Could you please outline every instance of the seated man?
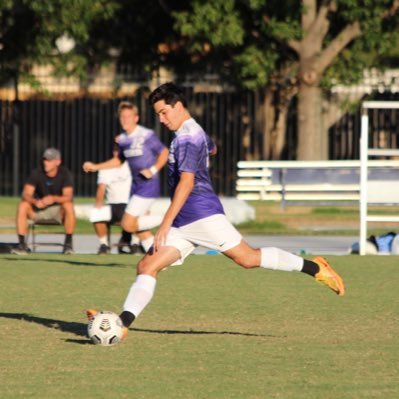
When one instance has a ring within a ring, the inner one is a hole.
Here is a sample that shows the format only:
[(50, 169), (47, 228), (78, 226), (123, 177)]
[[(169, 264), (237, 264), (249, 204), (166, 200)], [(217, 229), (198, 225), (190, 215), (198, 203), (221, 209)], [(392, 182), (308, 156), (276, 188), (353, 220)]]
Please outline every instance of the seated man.
[(19, 243), (18, 247), (11, 252), (21, 255), (29, 253), (30, 251), (25, 240), (28, 229), (28, 219), (37, 222), (55, 220), (64, 225), (65, 235), (63, 254), (73, 254), (72, 236), (74, 232), (76, 221), (73, 203), (73, 181), (71, 172), (65, 166), (61, 165), (61, 154), (56, 148), (49, 148), (44, 151), (42, 158), (42, 166), (32, 171), (23, 188), (22, 198), (18, 206), (16, 220), (16, 225)]
[[(132, 180), (129, 166), (126, 161), (120, 166), (113, 168), (98, 171), (97, 182), (96, 201), (95, 208), (100, 210), (106, 204), (110, 206), (111, 214), (109, 220), (99, 220), (93, 221), (94, 226), (100, 245), (98, 252), (99, 255), (105, 255), (110, 253), (110, 244), (108, 241), (108, 230), (110, 225), (121, 222), (126, 206), (129, 200)], [(123, 230), (118, 245), (118, 253), (135, 253), (140, 251), (139, 240), (137, 236), (133, 237), (134, 242), (132, 245), (132, 233)], [(118, 147), (116, 144), (113, 153), (114, 158), (118, 156)], [(129, 252), (125, 252), (123, 249), (125, 246), (129, 248)]]

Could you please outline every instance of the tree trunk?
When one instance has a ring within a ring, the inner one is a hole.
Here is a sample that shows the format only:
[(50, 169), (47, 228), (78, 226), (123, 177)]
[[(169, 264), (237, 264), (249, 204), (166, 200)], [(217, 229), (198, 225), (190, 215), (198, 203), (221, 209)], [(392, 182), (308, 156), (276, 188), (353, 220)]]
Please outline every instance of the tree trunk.
[(284, 148), (286, 139), (286, 121), (288, 110), (288, 106), (282, 105), (275, 101), (276, 93), (269, 87), (265, 89), (262, 106), (263, 108), (262, 117), (263, 133), (263, 145), (262, 158), (266, 160), (281, 160), (282, 152)]
[(311, 85), (301, 82), (298, 94), (298, 145), (297, 160), (328, 160), (328, 130), (323, 126), (322, 99), (322, 89), (316, 85)]

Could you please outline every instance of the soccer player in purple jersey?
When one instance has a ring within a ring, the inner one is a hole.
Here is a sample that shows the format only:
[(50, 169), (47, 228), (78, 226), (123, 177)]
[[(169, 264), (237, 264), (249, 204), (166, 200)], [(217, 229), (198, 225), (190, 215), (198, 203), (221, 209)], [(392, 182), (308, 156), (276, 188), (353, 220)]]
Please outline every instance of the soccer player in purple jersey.
[[(168, 177), (171, 199), (171, 203), (155, 236), (153, 250), (148, 252), (138, 263), (137, 276), (128, 293), (120, 317), (125, 327), (125, 336), (129, 326), (139, 315), (151, 300), (155, 289), (157, 276), (160, 271), (172, 264), (182, 264), (185, 258), (199, 245), (219, 251), (245, 269), (260, 267), (273, 270), (292, 271), (299, 271), (312, 276), (318, 281), (326, 285), (340, 296), (344, 295), (345, 289), (341, 278), (321, 256), (311, 261), (274, 247), (264, 247), (259, 249), (251, 248), (231, 223), (226, 218), (221, 202), (212, 187), (208, 169), (210, 150), (214, 151), (214, 146), (210, 144), (210, 139), (198, 123), (191, 117), (182, 91), (174, 83), (166, 83), (154, 90), (150, 95), (149, 100), (160, 120), (169, 130), (175, 132), (175, 136), (171, 144), (168, 162)], [(89, 308), (87, 315), (89, 319), (97, 312)]]
[[(152, 204), (160, 195), (160, 184), (158, 172), (163, 168), (167, 161), (169, 151), (156, 135), (154, 131), (138, 124), (139, 117), (137, 107), (132, 103), (125, 101), (119, 104), (118, 111), (119, 121), (124, 132), (115, 138), (119, 148), (119, 156), (100, 163), (85, 162), (83, 166), (84, 172), (93, 172), (104, 169), (119, 167), (126, 160), (131, 170), (132, 178), (131, 197), (122, 218), (121, 225), (124, 230), (131, 233), (137, 233), (143, 248), (147, 251), (153, 244), (153, 236), (150, 229), (160, 224), (162, 217), (148, 214)], [(129, 244), (120, 242), (119, 245)]]

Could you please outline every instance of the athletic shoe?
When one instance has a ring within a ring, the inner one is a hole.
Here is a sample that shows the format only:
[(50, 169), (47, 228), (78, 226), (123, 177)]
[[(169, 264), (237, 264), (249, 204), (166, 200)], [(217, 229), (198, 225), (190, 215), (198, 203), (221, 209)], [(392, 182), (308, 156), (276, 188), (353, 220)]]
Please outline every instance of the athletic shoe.
[(342, 279), (332, 268), (327, 261), (327, 260), (320, 256), (313, 259), (313, 263), (314, 262), (319, 265), (320, 269), (318, 273), (315, 276), (316, 281), (326, 285), (338, 295), (342, 297), (345, 293), (345, 289), (344, 284)]
[(140, 244), (133, 244), (131, 245), (130, 246), (130, 253), (132, 254), (136, 254), (138, 255), (143, 254), (145, 253)]
[(31, 251), (29, 247), (25, 244), (20, 244), (15, 248), (11, 249), (11, 253), (13, 254), (20, 255), (26, 255), (30, 253), (31, 253)]
[(106, 255), (110, 253), (110, 247), (105, 244), (101, 244), (100, 246), (97, 254), (100, 255)]
[[(122, 238), (121, 238), (118, 243), (118, 253), (121, 254), (127, 254), (131, 253), (130, 248), (130, 244), (126, 242), (124, 242)], [(125, 247), (126, 247), (130, 250), (129, 251), (125, 251), (124, 248)]]
[(63, 252), (61, 252), (65, 255), (70, 255), (74, 254), (74, 249), (73, 251), (72, 245), (65, 244), (63, 248)]
[(97, 310), (93, 309), (87, 309), (86, 311), (86, 315), (89, 321), (92, 320), (93, 317), (98, 313)]
[(121, 340), (122, 341), (126, 339), (128, 333), (128, 329), (127, 327), (123, 327), (123, 330)]

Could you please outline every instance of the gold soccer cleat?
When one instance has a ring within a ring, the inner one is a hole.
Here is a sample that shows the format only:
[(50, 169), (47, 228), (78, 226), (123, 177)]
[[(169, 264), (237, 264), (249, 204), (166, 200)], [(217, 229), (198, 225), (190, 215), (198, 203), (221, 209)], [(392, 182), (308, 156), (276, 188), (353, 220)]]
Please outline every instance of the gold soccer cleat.
[(316, 281), (326, 285), (338, 295), (342, 297), (345, 293), (345, 289), (344, 284), (342, 279), (332, 268), (327, 261), (327, 260), (320, 256), (313, 259), (313, 262), (319, 264), (320, 270), (315, 276)]
[(89, 321), (92, 320), (93, 317), (98, 313), (97, 310), (91, 309), (87, 309), (86, 311), (86, 315)]

